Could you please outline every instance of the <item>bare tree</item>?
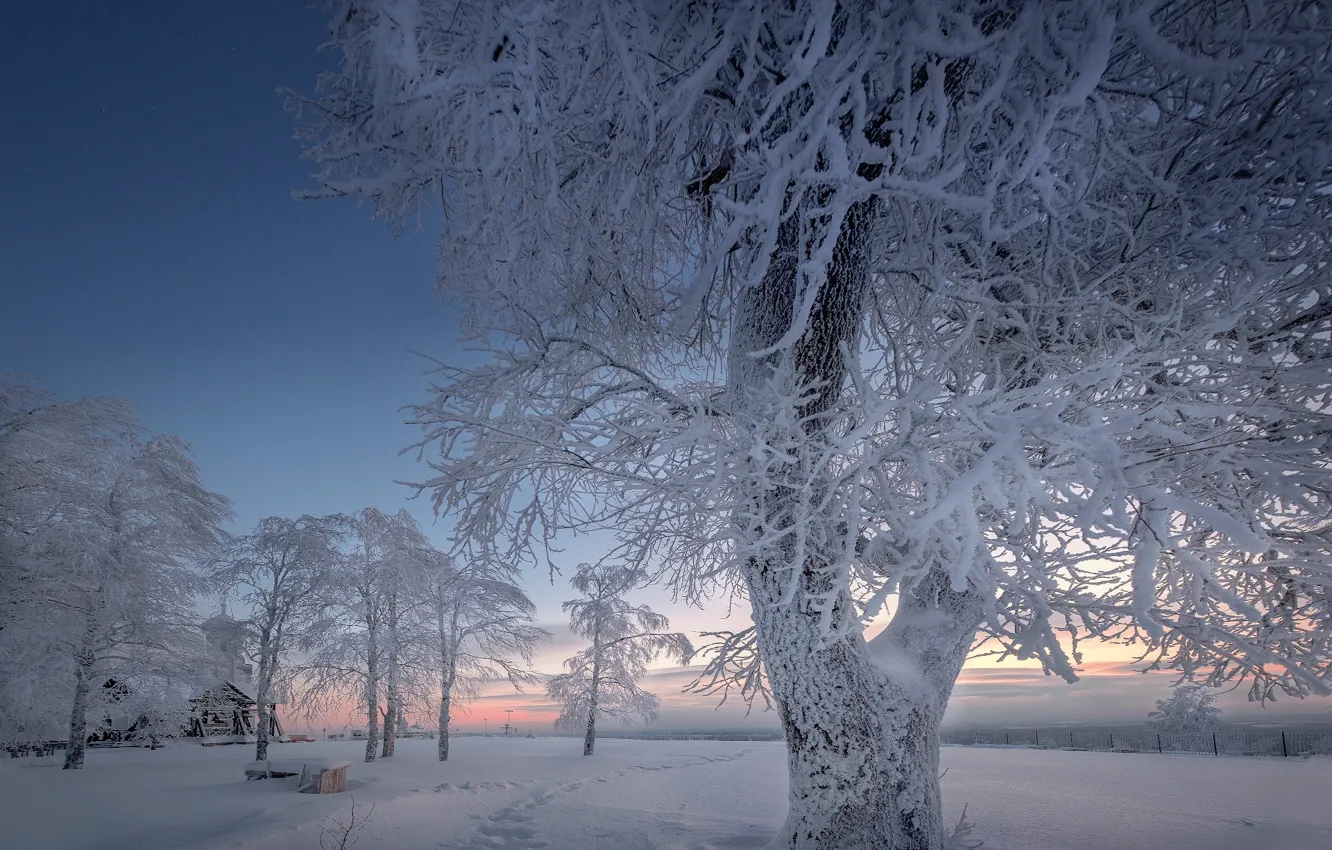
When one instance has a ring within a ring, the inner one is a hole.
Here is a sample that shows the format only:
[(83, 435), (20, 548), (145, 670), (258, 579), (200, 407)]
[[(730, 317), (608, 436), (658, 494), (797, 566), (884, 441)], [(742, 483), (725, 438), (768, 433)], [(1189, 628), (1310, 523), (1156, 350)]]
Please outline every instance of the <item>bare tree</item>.
[[(606, 528), (620, 535), (619, 558), (663, 577), (687, 599), (728, 592), (748, 600), (755, 631), (722, 644), (762, 667), (789, 746), (790, 814), (774, 847), (938, 849), (943, 837), (936, 731), (960, 668), (978, 633), (997, 653), (1037, 658), (1052, 672), (1075, 679), (1080, 640), (1113, 640), (1142, 646), (1146, 662), (1214, 683), (1250, 681), (1254, 697), (1327, 691), (1332, 655), (1326, 434), (1332, 330), (1328, 164), (1321, 141), (1332, 131), (1332, 22), (1324, 8), (1301, 2), (901, 2), (556, 3), (533, 15), (511, 3), (348, 0), (337, 5), (332, 31), (345, 59), (304, 130), (328, 195), (367, 196), (388, 217), (445, 199), (440, 278), (493, 360), (472, 369), (442, 367), (436, 395), (417, 410), (438, 474), (425, 484), (465, 535), (511, 560), (533, 559), (560, 530)], [(891, 608), (889, 627), (867, 643), (863, 623)], [(755, 682), (722, 659), (722, 682)]]
[(478, 684), (505, 679), (517, 690), (537, 679), (527, 667), (538, 645), (552, 636), (548, 632), (531, 624), (536, 610), (530, 599), (512, 580), (511, 571), (479, 559), (469, 560), (460, 566), (454, 558), (437, 552), (422, 587), (422, 646), (430, 646), (429, 661), (439, 689), (438, 714), (438, 760), (447, 761), (449, 753), (449, 729), (455, 704), (475, 696)]
[(236, 596), (249, 610), (244, 619), (258, 665), (256, 688), (257, 720), (256, 761), (267, 759), (270, 701), (287, 652), (319, 616), (322, 592), (341, 564), (340, 542), (346, 526), (346, 517), (303, 516), (295, 520), (278, 517), (263, 518), (253, 533), (234, 540), (222, 557), (214, 563), (211, 579), (227, 594)]
[(624, 596), (645, 583), (646, 576), (636, 568), (610, 564), (581, 564), (570, 583), (583, 596), (564, 602), (561, 608), (569, 613), (572, 632), (590, 641), (590, 647), (565, 661), (568, 672), (551, 678), (547, 686), (548, 695), (562, 708), (556, 723), (557, 728), (584, 731), (583, 756), (594, 754), (597, 720), (604, 716), (628, 722), (638, 719), (650, 721), (656, 718), (660, 698), (638, 686), (649, 662), (661, 655), (687, 664), (694, 650), (685, 634), (664, 632), (669, 626), (669, 620), (646, 605), (632, 606)]

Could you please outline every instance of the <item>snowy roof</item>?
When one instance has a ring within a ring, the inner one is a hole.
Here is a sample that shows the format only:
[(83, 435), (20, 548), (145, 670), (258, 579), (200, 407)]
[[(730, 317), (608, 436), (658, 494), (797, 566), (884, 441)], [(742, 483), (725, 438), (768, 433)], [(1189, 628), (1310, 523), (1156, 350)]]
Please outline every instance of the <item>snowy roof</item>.
[[(225, 680), (218, 684), (209, 688), (197, 697), (197, 699), (209, 694), (231, 699), (241, 698), (251, 703), (257, 702), (257, 694), (253, 685), (246, 683), (239, 683), (229, 680)], [(267, 704), (272, 705), (281, 704), (270, 698)]]

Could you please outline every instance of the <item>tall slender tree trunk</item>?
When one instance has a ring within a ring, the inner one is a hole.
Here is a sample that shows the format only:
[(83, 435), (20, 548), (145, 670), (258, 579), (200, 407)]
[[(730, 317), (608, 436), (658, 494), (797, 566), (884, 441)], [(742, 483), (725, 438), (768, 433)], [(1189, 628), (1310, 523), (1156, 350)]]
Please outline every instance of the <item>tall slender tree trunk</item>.
[[(458, 634), (459, 607), (454, 600), (452, 603), (442, 602), (436, 607), (437, 623), (437, 633), (441, 664), (441, 695), (438, 721), (439, 725), (438, 754), (439, 761), (447, 761), (449, 753), (449, 726), (451, 722), (451, 693), (457, 677), (457, 652), (461, 645)], [(450, 604), (448, 620), (445, 615), (446, 606)]]
[(367, 673), (364, 696), (367, 713), (367, 738), (364, 762), (373, 762), (376, 758), (379, 735), (379, 712), (378, 697), (379, 675), (377, 663), (377, 646), (372, 631), (368, 643)]
[(390, 595), (387, 601), (387, 638), (389, 643), (385, 674), (386, 684), (386, 708), (383, 735), (382, 756), (386, 758), (393, 757), (401, 714), (400, 681), (397, 598), (395, 593)]
[(601, 660), (600, 631), (599, 621), (593, 636), (593, 643), (594, 653), (589, 696), (589, 708), (583, 748), (583, 756), (593, 755), (595, 746), (596, 734), (596, 722), (599, 703), (599, 687)]
[(91, 679), (94, 673), (95, 658), (94, 641), (96, 627), (89, 623), (80, 650), (76, 657), (76, 683), (69, 727), (69, 736), (63, 769), (82, 769), (87, 739), (87, 709), (89, 701)]
[(439, 731), (437, 751), (439, 761), (447, 761), (449, 753), (449, 728), (451, 721), (451, 692), (454, 676), (450, 670), (441, 678), (441, 695), (438, 720), (439, 726)]
[(388, 680), (381, 757), (388, 758), (394, 755), (397, 734), (401, 711), (397, 686), (391, 677)]
[(256, 692), (256, 761), (266, 761), (268, 754), (270, 715), (268, 705), (272, 688), (273, 664), (268, 636), (264, 634), (261, 638), (260, 653), (260, 666)]

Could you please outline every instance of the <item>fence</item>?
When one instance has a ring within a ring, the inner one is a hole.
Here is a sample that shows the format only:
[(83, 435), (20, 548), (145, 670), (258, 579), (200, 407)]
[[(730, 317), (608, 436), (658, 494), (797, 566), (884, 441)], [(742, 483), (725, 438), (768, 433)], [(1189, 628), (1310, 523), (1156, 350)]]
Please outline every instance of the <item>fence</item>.
[(1082, 729), (971, 730), (944, 730), (941, 734), (942, 743), (960, 745), (1002, 745), (1097, 751), (1292, 757), (1306, 755), (1332, 755), (1332, 730), (1267, 730), (1225, 729), (1212, 734), (1175, 736), (1140, 730)]
[[(1097, 728), (1049, 728), (1010, 730), (944, 730), (940, 735), (942, 743), (958, 745), (1003, 745), (1053, 749), (1071, 749), (1089, 751), (1292, 757), (1307, 755), (1332, 755), (1332, 729), (1280, 730), (1225, 729), (1213, 734), (1190, 736), (1172, 736), (1141, 729)], [(614, 730), (597, 733), (599, 738), (665, 741), (779, 741), (783, 739), (781, 731), (672, 731)]]
[[(696, 732), (692, 731), (632, 731), (616, 730), (604, 732), (598, 730), (597, 735), (598, 739), (605, 738), (640, 740), (673, 741), (781, 741), (784, 737), (781, 731), (737, 732), (723, 731)], [(582, 737), (579, 733), (559, 737)]]

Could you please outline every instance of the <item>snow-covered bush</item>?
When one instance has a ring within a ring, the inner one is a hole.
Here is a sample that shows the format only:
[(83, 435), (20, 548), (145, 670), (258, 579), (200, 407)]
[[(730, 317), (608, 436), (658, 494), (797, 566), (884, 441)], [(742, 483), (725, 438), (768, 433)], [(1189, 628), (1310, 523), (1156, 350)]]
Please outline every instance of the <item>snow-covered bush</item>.
[(1156, 701), (1156, 708), (1148, 714), (1150, 726), (1162, 735), (1179, 736), (1195, 736), (1209, 735), (1219, 730), (1221, 724), (1222, 710), (1215, 705), (1215, 696), (1202, 686), (1184, 683), (1175, 686), (1169, 699)]

